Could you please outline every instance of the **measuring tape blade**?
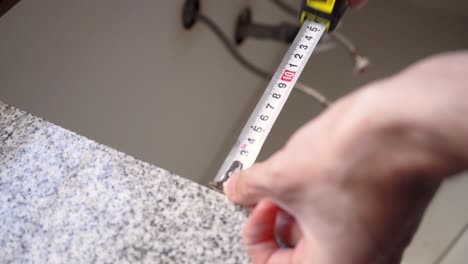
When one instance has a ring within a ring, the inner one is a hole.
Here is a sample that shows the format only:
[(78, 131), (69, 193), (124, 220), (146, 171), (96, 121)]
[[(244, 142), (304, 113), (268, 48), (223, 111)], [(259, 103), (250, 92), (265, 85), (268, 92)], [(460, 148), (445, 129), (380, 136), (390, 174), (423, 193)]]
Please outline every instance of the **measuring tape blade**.
[(240, 135), (211, 184), (216, 189), (222, 191), (223, 185), (233, 173), (246, 169), (253, 165), (270, 131), (281, 111), (289, 95), (296, 83), (301, 73), (323, 34), (326, 30), (326, 25), (310, 20), (306, 20), (297, 35), (258, 103), (243, 129)]

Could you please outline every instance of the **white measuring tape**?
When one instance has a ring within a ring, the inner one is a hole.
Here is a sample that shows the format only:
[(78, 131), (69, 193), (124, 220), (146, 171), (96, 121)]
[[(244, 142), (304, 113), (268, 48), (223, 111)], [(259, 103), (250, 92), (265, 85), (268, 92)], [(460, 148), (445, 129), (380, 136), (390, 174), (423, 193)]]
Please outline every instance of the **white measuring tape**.
[(240, 170), (246, 169), (253, 165), (269, 133), (306, 64), (326, 29), (325, 25), (310, 20), (306, 20), (297, 35), (258, 103), (243, 129), (236, 143), (231, 150), (213, 181), (211, 182), (211, 186), (221, 191), (223, 190), (223, 185), (232, 174)]

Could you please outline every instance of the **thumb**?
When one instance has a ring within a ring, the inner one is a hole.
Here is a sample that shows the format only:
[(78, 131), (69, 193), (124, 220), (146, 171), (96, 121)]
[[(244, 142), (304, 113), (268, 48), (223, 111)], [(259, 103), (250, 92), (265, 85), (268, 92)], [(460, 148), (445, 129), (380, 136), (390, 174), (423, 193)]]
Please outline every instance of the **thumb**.
[(283, 173), (281, 168), (283, 163), (279, 157), (281, 152), (277, 152), (277, 153), (264, 162), (254, 164), (253, 166), (245, 170), (243, 170), (231, 176), (225, 185), (224, 190), (225, 194), (234, 202), (245, 206), (254, 205), (264, 198), (272, 197), (276, 192), (275, 181), (277, 182)]

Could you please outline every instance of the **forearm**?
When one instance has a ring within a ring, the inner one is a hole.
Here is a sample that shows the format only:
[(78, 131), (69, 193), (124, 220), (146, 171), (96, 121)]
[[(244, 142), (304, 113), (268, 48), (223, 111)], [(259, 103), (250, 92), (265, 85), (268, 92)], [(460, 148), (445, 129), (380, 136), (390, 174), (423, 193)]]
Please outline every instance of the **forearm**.
[[(375, 108), (380, 110), (379, 118), (386, 121), (397, 133), (409, 134), (409, 139), (415, 142), (427, 155), (424, 162), (414, 162), (413, 165), (422, 164), (414, 167), (413, 173), (418, 172), (424, 176), (432, 177), (441, 180), (467, 168), (468, 162), (468, 51), (446, 53), (430, 57), (412, 65), (398, 74), (370, 88), (370, 93), (375, 95), (376, 104)], [(395, 135), (400, 139), (408, 137), (400, 135)], [(414, 159), (421, 161), (421, 154)], [(390, 104), (382, 103), (382, 98)], [(411, 152), (413, 148), (406, 151)]]
[[(455, 173), (467, 169), (468, 165), (468, 56), (468, 51), (463, 51), (439, 55), (427, 59), (414, 66), (420, 68), (417, 72), (413, 73), (411, 67), (406, 74), (415, 74), (424, 82), (419, 92), (410, 90), (410, 96), (415, 97), (419, 97), (420, 99), (415, 98), (416, 106), (412, 114), (416, 124), (421, 125), (424, 129), (433, 133), (434, 150), (445, 152), (448, 162), (449, 170), (447, 174), (442, 173), (437, 176), (444, 178), (452, 176)], [(426, 112), (417, 110), (426, 108)], [(432, 97), (428, 93), (433, 93)]]

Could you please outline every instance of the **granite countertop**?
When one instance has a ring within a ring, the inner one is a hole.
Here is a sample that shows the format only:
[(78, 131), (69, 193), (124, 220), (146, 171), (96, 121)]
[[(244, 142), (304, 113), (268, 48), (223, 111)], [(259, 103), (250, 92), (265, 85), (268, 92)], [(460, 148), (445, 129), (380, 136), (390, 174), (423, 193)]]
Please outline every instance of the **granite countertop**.
[(132, 262), (159, 263), (248, 263), (248, 258), (242, 246), (240, 235), (241, 226), (246, 218), (245, 211), (229, 202), (223, 195), (159, 168), (97, 143), (0, 102), (0, 263), (128, 263)]

